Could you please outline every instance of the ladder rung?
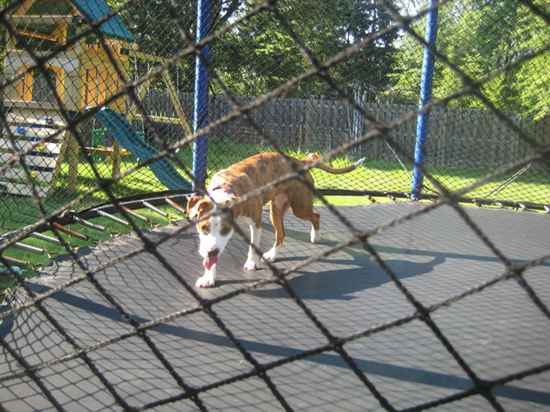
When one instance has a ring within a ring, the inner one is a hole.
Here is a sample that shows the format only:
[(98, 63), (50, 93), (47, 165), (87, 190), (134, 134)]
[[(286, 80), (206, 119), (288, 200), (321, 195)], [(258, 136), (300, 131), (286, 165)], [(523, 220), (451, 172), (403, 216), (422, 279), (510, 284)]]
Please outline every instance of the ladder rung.
[(80, 224), (89, 228), (100, 231), (105, 231), (106, 229), (104, 226), (94, 223), (77, 216), (73, 216), (74, 220)]
[(40, 254), (45, 254), (45, 250), (42, 248), (37, 247), (33, 246), (20, 242), (16, 242), (13, 246), (19, 249), (29, 252)]
[(136, 212), (126, 207), (122, 206), (120, 208), (130, 215), (139, 219), (145, 222), (149, 222), (149, 220), (147, 217), (143, 216)]
[(32, 232), (30, 236), (40, 240), (58, 244), (62, 243), (61, 242), (60, 240), (54, 237), (50, 236), (37, 232)]
[(142, 204), (147, 208), (159, 214), (164, 217), (168, 218), (169, 216), (167, 213), (161, 210), (155, 206), (150, 203), (146, 201), (142, 201)]
[(56, 229), (70, 236), (72, 236), (78, 238), (82, 240), (89, 240), (88, 236), (85, 235), (77, 231), (70, 229), (69, 229), (62, 225), (56, 222), (54, 222), (50, 225)]
[(100, 215), (104, 217), (112, 220), (118, 223), (125, 225), (130, 225), (129, 222), (126, 221), (118, 217), (104, 211), (100, 210), (96, 210), (96, 212)]
[(23, 266), (30, 266), (30, 263), (19, 259), (7, 256), (2, 256), (2, 258), (11, 264), (13, 264)]
[(180, 205), (173, 200), (169, 198), (165, 198), (166, 203), (167, 203), (175, 209), (182, 213), (186, 215), (187, 213), (185, 209)]

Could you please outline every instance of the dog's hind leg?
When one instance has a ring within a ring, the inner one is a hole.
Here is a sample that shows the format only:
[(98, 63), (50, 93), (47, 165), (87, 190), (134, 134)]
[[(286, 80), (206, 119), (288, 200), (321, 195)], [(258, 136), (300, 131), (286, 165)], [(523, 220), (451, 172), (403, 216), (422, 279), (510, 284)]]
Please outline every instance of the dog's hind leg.
[(293, 214), (297, 217), (303, 220), (309, 221), (312, 225), (310, 233), (310, 239), (311, 243), (317, 243), (320, 239), (320, 215), (313, 208), (313, 197), (314, 196), (310, 195), (306, 197), (303, 196), (292, 199), (290, 204)]
[(320, 235), (320, 215), (311, 208), (311, 210), (306, 212), (304, 215), (299, 215), (295, 213), (296, 216), (300, 218), (311, 222), (310, 239), (311, 243), (315, 243), (319, 242), (321, 238)]
[(278, 253), (282, 246), (285, 237), (284, 220), (284, 215), (289, 206), (288, 201), (288, 197), (284, 194), (278, 194), (271, 203), (270, 217), (275, 233), (275, 242), (272, 248), (263, 255), (263, 259), (272, 262), (276, 259)]
[(260, 266), (260, 262), (261, 260), (259, 255), (256, 251), (260, 248), (261, 228), (261, 221), (262, 217), (261, 213), (261, 204), (258, 198), (258, 202), (255, 208), (253, 210), (256, 212), (250, 217), (246, 219), (250, 229), (250, 244), (247, 259), (243, 267), (245, 271), (252, 271), (258, 269)]

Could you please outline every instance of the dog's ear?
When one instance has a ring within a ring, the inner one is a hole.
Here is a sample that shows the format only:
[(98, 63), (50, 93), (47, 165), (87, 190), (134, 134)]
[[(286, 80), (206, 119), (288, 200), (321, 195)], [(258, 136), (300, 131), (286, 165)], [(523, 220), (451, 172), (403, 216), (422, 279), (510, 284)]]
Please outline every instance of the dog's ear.
[(197, 203), (199, 201), (205, 196), (197, 191), (196, 193), (192, 193), (187, 195), (185, 195), (186, 201), (187, 201), (186, 210), (189, 216), (192, 209)]
[(208, 212), (214, 208), (214, 206), (211, 201), (206, 200), (204, 201), (199, 203), (197, 207), (196, 208), (195, 213), (198, 217), (199, 216)]
[(316, 161), (320, 160), (321, 157), (319, 153), (317, 152), (313, 153), (311, 153), (307, 154), (306, 159), (306, 161), (312, 162), (316, 162)]
[(234, 205), (239, 204), (241, 200), (238, 196), (232, 195), (232, 196), (226, 199), (222, 202), (218, 204), (219, 207), (223, 209), (229, 209), (233, 208)]

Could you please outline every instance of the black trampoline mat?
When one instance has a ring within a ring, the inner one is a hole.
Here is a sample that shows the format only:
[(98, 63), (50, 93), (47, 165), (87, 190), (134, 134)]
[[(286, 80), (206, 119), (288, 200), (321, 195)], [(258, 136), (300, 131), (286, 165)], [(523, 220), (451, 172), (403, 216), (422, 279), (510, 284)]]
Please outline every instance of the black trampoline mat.
[[(550, 322), (515, 280), (506, 280), (434, 312), (431, 318), (479, 378), (491, 380), (550, 363)], [(370, 242), (413, 295), (425, 306), (433, 305), (504, 273), (504, 265), (481, 241), (454, 210), (445, 206), (371, 237)], [(323, 258), (291, 275), (290, 284), (305, 304), (334, 336), (343, 337), (416, 313), (410, 302), (359, 244)], [(467, 390), (473, 386), (467, 374), (424, 322), (417, 320), (347, 343), (344, 347), (377, 390), (397, 409), (408, 408)], [(282, 410), (282, 406), (262, 379), (256, 376), (216, 387), (216, 383), (251, 370), (252, 366), (207, 314), (201, 311), (157, 325), (145, 334), (188, 386), (214, 386), (198, 395), (208, 410), (255, 411)], [(261, 364), (276, 361), (327, 344), (327, 339), (280, 286), (273, 283), (212, 305), (214, 311), (244, 348)], [(382, 410), (380, 404), (337, 352), (328, 351), (271, 369), (266, 372), (292, 409), (303, 411), (351, 411)], [(95, 275), (98, 282), (139, 324), (198, 305), (177, 279), (151, 254), (141, 253)], [(142, 338), (133, 336), (87, 353), (89, 360), (128, 404), (135, 408), (181, 394), (183, 390)], [(86, 348), (134, 329), (88, 280), (72, 285), (44, 300), (43, 306), (81, 348)], [(505, 256), (520, 263), (550, 253), (550, 216), (505, 210), (466, 208), (469, 215)], [(64, 409), (72, 411), (120, 410), (114, 396), (81, 357), (38, 370), (37, 377)], [(0, 326), (4, 341), (31, 366), (73, 353), (75, 349), (33, 305)], [(309, 244), (309, 226), (291, 216), (286, 217), (287, 240), (276, 266), (285, 269), (350, 237), (349, 232), (328, 210), (321, 208), (322, 242)], [(550, 371), (497, 387), (493, 392), (506, 411), (550, 411)], [(248, 246), (235, 235), (218, 264), (218, 287), (199, 291), (204, 298), (215, 298), (272, 275), (270, 271), (242, 272)], [(7, 379), (0, 383), (0, 404), (9, 411), (56, 410), (30, 376)], [(192, 230), (175, 236), (160, 247), (161, 254), (191, 286), (202, 271), (196, 235)], [(338, 208), (343, 215), (361, 229), (373, 228), (424, 207), (414, 203)], [(34, 293), (43, 293), (83, 273), (71, 260), (55, 262), (32, 286)], [(83, 258), (91, 268), (142, 244), (133, 234), (104, 243)], [(550, 307), (550, 262), (527, 270), (524, 277), (543, 304)], [(486, 398), (476, 395), (441, 406), (437, 410), (493, 410)], [(22, 370), (21, 364), (4, 348), (0, 353), (0, 378)], [(186, 399), (157, 406), (154, 410), (185, 411), (198, 409), (192, 401)], [(266, 217), (261, 249), (268, 250), (274, 238)], [(176, 230), (174, 226), (147, 233), (152, 240)]]

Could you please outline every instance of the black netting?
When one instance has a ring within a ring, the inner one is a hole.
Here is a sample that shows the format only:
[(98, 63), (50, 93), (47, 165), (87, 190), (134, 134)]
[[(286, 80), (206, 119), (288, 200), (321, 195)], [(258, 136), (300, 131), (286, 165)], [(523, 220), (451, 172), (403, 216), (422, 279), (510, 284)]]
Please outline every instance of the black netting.
[[(1, 3), (0, 222), (0, 404), (1, 410), (422, 410), (436, 407), (479, 410), (536, 410), (550, 406), (549, 264), (550, 163), (549, 118), (549, 7), (541, 0), (483, 2), (475, 0), (416, 2), (345, 0), (311, 1), (21, 0)], [(429, 50), (435, 59), (432, 95), (418, 107), (419, 93), (426, 87), (424, 53)], [(204, 238), (219, 225), (234, 236), (222, 252), (207, 247)], [(428, 17), (438, 14), (437, 39), (433, 45), (424, 39)], [(240, 160), (266, 152), (274, 153), (255, 158), (254, 168), (222, 172)], [(419, 115), (428, 115), (426, 145), (417, 150)], [(413, 175), (422, 174), (421, 201), (411, 202)]]

